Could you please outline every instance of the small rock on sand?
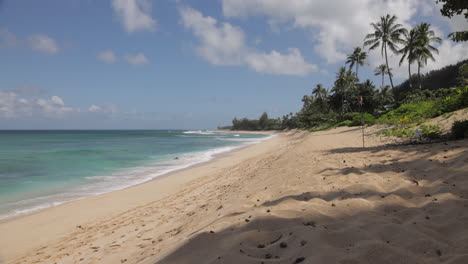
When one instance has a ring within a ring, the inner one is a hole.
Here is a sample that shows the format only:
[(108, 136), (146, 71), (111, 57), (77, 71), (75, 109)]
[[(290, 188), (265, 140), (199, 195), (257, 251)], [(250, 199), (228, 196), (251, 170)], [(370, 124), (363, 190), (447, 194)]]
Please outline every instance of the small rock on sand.
[(305, 257), (300, 257), (296, 259), (294, 263), (302, 263), (305, 259)]

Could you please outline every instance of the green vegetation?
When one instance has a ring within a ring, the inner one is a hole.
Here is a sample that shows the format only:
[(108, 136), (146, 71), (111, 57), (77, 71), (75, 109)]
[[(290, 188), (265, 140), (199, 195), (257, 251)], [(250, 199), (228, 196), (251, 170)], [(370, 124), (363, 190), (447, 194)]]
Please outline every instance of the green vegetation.
[[(428, 139), (436, 139), (441, 137), (440, 129), (435, 126), (423, 126), (422, 123), (429, 119), (460, 109), (468, 107), (468, 60), (425, 74), (421, 74), (420, 69), (426, 65), (428, 60), (434, 60), (434, 55), (439, 52), (433, 45), (442, 41), (431, 28), (430, 24), (422, 23), (409, 30), (398, 24), (396, 16), (387, 15), (380, 18), (378, 22), (371, 24), (372, 33), (368, 34), (364, 40), (364, 47), (369, 47), (369, 51), (379, 48), (384, 62), (374, 70), (375, 75), (382, 75), (381, 87), (377, 87), (369, 79), (362, 81), (357, 77), (359, 69), (367, 64), (368, 54), (359, 47), (354, 48), (353, 52), (347, 56), (346, 62), (349, 68), (343, 66), (338, 68), (333, 86), (328, 89), (321, 84), (317, 84), (312, 90), (311, 95), (304, 95), (302, 99), (303, 106), (301, 110), (295, 114), (291, 113), (277, 119), (272, 119), (265, 113), (257, 120), (250, 120), (246, 118), (233, 120), (232, 130), (271, 130), (300, 128), (312, 131), (328, 129), (340, 126), (351, 126), (372, 125), (377, 123), (395, 125), (393, 129), (381, 132), (382, 135), (404, 137), (411, 137), (415, 136)], [(394, 87), (392, 77), (392, 69), (389, 64), (388, 58), (388, 51), (401, 56), (399, 66), (408, 64), (408, 79), (399, 85)], [(416, 76), (411, 74), (411, 64), (417, 64), (418, 71)], [(385, 84), (386, 77), (390, 81), (390, 86)]]
[(452, 136), (456, 139), (468, 138), (468, 120), (463, 120), (465, 121), (456, 121), (453, 125), (451, 130), (452, 134)]
[(423, 125), (422, 128), (422, 135), (420, 135), (424, 138), (430, 139), (432, 140), (442, 138), (442, 133), (439, 126), (435, 125)]
[(231, 130), (250, 130), (254, 131), (267, 130), (275, 130), (280, 129), (282, 128), (280, 119), (270, 119), (267, 114), (268, 113), (263, 113), (259, 119), (257, 120), (250, 120), (246, 118), (240, 119), (239, 121), (236, 117), (232, 122), (233, 126), (232, 124)]
[(412, 137), (415, 135), (415, 131), (416, 130), (403, 127), (398, 127), (387, 130), (377, 133), (377, 135), (393, 136), (398, 137)]

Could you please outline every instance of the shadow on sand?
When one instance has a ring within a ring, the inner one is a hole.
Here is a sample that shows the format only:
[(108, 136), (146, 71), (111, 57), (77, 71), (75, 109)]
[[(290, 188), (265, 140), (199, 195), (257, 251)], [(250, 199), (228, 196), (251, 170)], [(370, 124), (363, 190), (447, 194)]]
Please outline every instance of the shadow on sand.
[[(319, 173), (335, 175), (378, 173), (390, 171), (398, 174), (392, 174), (412, 182), (414, 187), (399, 188), (390, 192), (378, 192), (374, 188), (362, 189), (358, 192), (350, 192), (345, 190), (323, 193), (307, 192), (284, 196), (261, 204), (266, 213), (249, 219), (246, 213), (232, 218), (232, 225), (222, 230), (211, 231), (208, 226), (200, 233), (187, 237), (187, 242), (157, 263), (342, 263), (346, 264), (359, 263), (468, 263), (468, 193), (467, 187), (468, 176), (462, 165), (468, 162), (467, 150), (441, 161), (433, 161), (428, 158), (435, 153), (429, 151), (432, 146), (427, 146), (429, 152), (412, 161), (432, 171), (431, 176), (422, 175), (411, 170), (403, 170), (411, 165), (406, 162), (400, 162), (398, 156), (388, 164), (371, 164), (358, 168), (329, 168)], [(376, 154), (380, 151), (388, 148), (369, 148), (371, 149), (352, 148), (334, 149), (329, 153), (352, 153), (365, 151)], [(400, 155), (408, 155), (417, 150), (411, 146), (396, 146), (389, 149), (401, 151)], [(276, 206), (286, 202), (295, 205), (284, 215), (284, 208), (276, 210)], [(453, 149), (459, 147), (456, 143), (445, 147)], [(356, 206), (357, 210), (346, 209), (350, 204)], [(418, 147), (419, 153), (424, 152), (424, 148)], [(424, 179), (424, 186), (420, 184)]]

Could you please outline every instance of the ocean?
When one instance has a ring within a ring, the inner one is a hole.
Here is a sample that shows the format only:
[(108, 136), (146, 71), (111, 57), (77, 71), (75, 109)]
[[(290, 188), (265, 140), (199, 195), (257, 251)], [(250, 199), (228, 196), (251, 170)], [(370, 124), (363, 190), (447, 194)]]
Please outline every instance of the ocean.
[(66, 131), (62, 130), (48, 131), (0, 131), (0, 219), (37, 211), (42, 209), (85, 197), (97, 195), (125, 188), (151, 180), (166, 173), (211, 160), (217, 154), (262, 141), (270, 137), (265, 135), (249, 134), (217, 133), (209, 131), (158, 130), (86, 131)]

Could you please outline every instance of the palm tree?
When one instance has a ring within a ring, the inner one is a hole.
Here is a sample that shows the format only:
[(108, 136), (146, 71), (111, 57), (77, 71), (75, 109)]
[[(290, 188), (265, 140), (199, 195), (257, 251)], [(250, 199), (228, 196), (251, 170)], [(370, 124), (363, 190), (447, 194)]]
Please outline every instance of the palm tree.
[(313, 89), (312, 94), (317, 98), (323, 99), (324, 98), (327, 96), (327, 91), (323, 86), (322, 84), (317, 84), (315, 88)]
[(340, 67), (336, 75), (336, 78), (333, 89), (333, 92), (341, 98), (341, 117), (343, 117), (345, 111), (349, 108), (349, 104), (348, 95), (355, 90), (357, 81), (356, 75), (353, 72), (349, 71), (344, 67)]
[(349, 68), (351, 71), (351, 69), (355, 64), (356, 68), (356, 75), (358, 78), (358, 69), (359, 65), (363, 66), (367, 63), (365, 61), (367, 57), (367, 53), (362, 51), (360, 47), (356, 47), (353, 52), (352, 54), (348, 55), (347, 59), (346, 64), (350, 64)]
[(411, 64), (415, 62), (417, 59), (416, 50), (419, 48), (420, 44), (420, 40), (418, 37), (418, 31), (415, 29), (411, 29), (410, 31), (405, 33), (404, 36), (405, 38), (403, 44), (405, 45), (399, 51), (402, 55), (401, 59), (399, 63), (400, 67), (401, 66), (406, 58), (408, 61), (408, 70), (409, 78), (408, 80), (410, 88), (412, 88), (411, 77)]
[(322, 84), (317, 84), (315, 88), (313, 89), (312, 93), (315, 99), (314, 101), (319, 108), (321, 112), (326, 112), (328, 111), (327, 94), (328, 93), (326, 89), (324, 88)]
[(395, 102), (394, 95), (392, 91), (388, 85), (382, 87), (380, 91), (376, 95), (376, 99), (375, 99), (380, 108), (385, 111), (389, 109), (391, 109)]
[(345, 85), (345, 81), (347, 72), (345, 67), (340, 67), (336, 75), (336, 79), (332, 90), (334, 94), (338, 95), (341, 100), (340, 118), (342, 121), (344, 113), (345, 89), (346, 89)]
[(385, 74), (392, 75), (390, 70), (388, 70), (387, 66), (384, 64), (382, 64), (380, 65), (374, 69), (374, 75), (382, 75), (382, 86), (380, 87), (384, 87), (384, 78)]
[[(399, 37), (407, 31), (401, 24), (395, 24), (397, 18), (395, 15), (391, 16), (388, 13), (385, 17), (381, 17), (379, 22), (375, 23), (371, 23), (372, 28), (374, 29), (374, 33), (368, 34), (365, 38), (364, 46), (370, 46), (368, 50), (372, 50), (381, 45), (381, 54), (385, 57), (387, 69), (391, 69), (388, 64), (387, 47), (394, 53), (398, 53), (398, 49), (397, 44), (401, 43), (404, 41)], [(393, 90), (392, 74), (389, 74), (391, 86)]]
[(427, 59), (436, 60), (433, 56), (432, 52), (438, 53), (438, 49), (431, 45), (432, 42), (441, 43), (441, 38), (435, 36), (434, 31), (430, 29), (430, 24), (422, 23), (416, 27), (418, 41), (418, 45), (415, 52), (416, 54), (416, 58), (418, 66), (419, 89), (422, 89), (421, 76), (420, 72), (420, 68), (427, 65)]

